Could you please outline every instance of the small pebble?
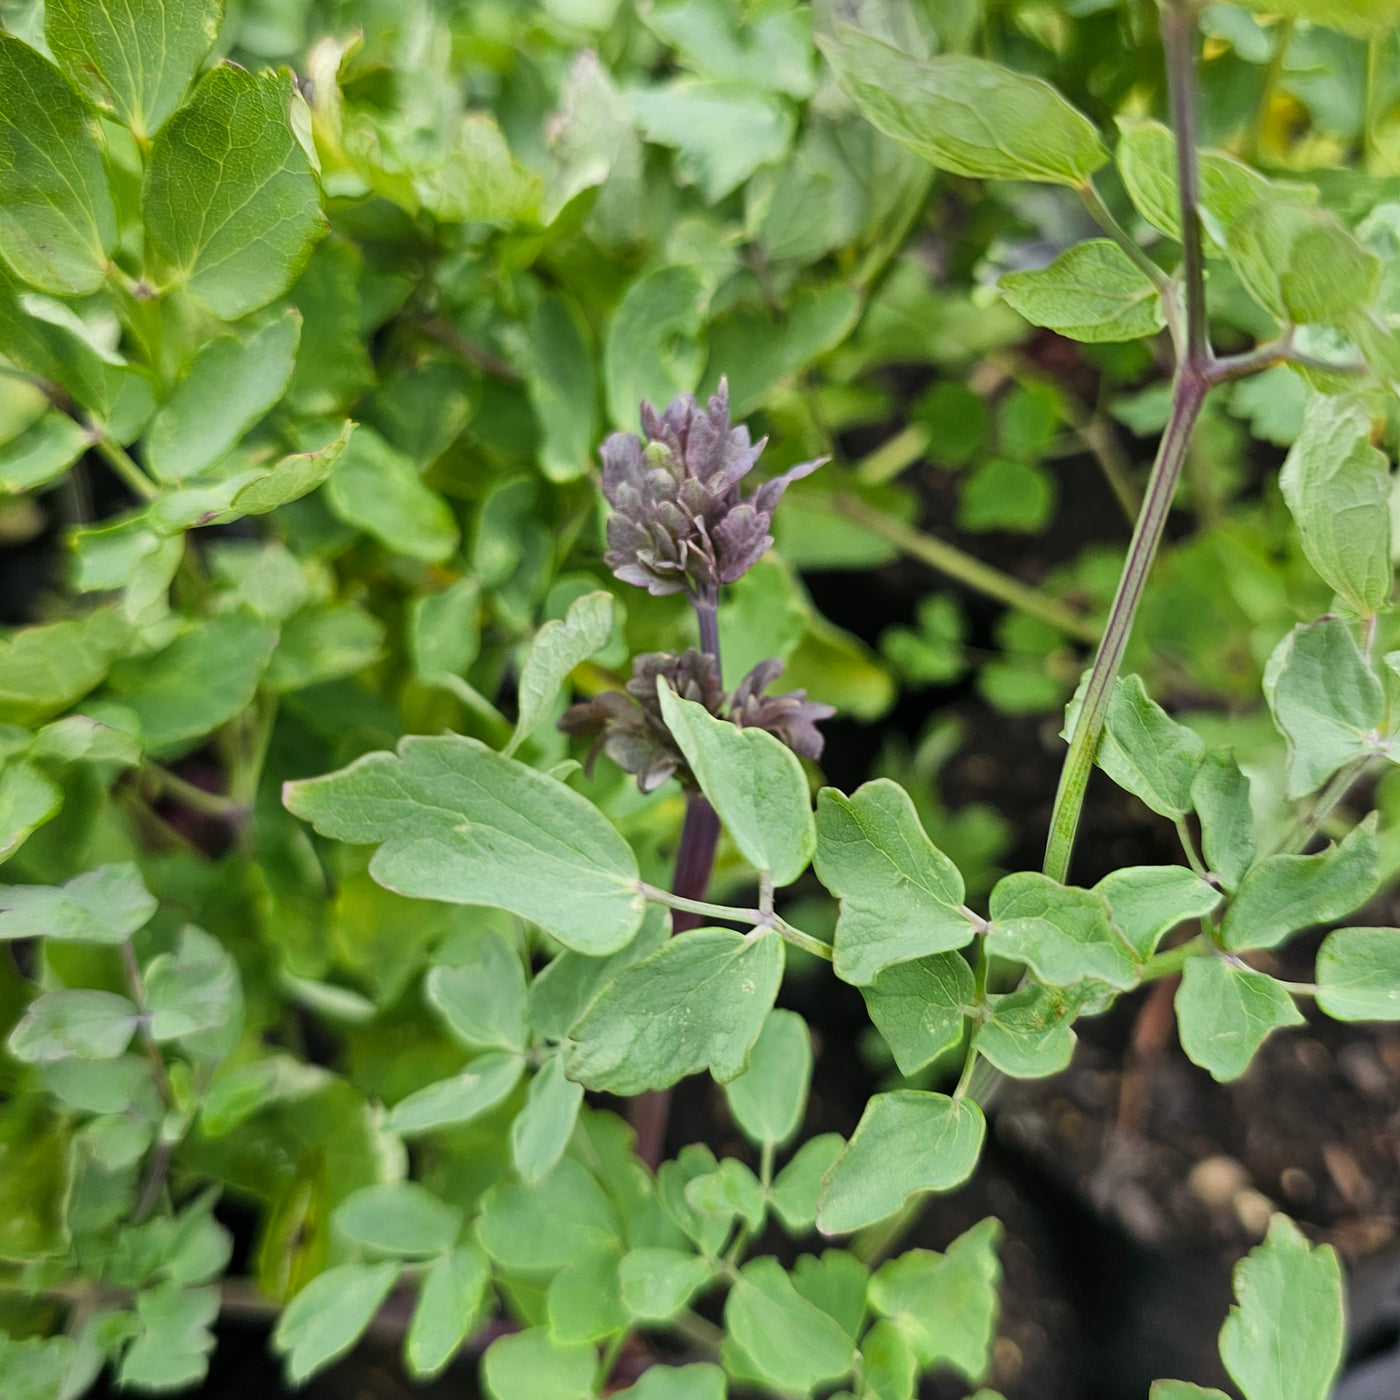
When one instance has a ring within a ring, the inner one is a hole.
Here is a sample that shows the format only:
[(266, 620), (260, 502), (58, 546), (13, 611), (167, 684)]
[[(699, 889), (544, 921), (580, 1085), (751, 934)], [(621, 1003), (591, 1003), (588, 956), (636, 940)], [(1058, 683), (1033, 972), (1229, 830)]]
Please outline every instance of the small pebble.
[(1283, 1194), (1292, 1202), (1303, 1203), (1311, 1199), (1315, 1191), (1315, 1184), (1310, 1174), (1304, 1169), (1295, 1166), (1284, 1169), (1280, 1174), (1280, 1187)]
[(1024, 1358), (1020, 1347), (1008, 1337), (998, 1337), (993, 1348), (993, 1370), (999, 1385), (1015, 1381), (1019, 1379), (1024, 1368)]
[(1188, 1184), (1193, 1194), (1205, 1205), (1218, 1208), (1229, 1205), (1250, 1181), (1248, 1170), (1236, 1159), (1223, 1155), (1215, 1155), (1198, 1162), (1190, 1170)]
[(1233, 1205), (1236, 1216), (1243, 1228), (1254, 1238), (1263, 1238), (1267, 1231), (1274, 1208), (1273, 1202), (1261, 1192), (1251, 1188), (1239, 1191), (1233, 1199)]

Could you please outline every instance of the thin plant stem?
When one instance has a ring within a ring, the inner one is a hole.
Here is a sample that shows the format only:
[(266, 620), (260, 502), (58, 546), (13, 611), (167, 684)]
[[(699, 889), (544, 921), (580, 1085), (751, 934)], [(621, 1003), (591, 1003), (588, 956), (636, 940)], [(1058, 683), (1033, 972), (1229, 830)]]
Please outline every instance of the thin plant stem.
[(1176, 144), (1187, 319), (1184, 341), (1174, 379), (1170, 412), (1101, 643), (1089, 674), (1057, 789), (1043, 869), (1057, 881), (1067, 880), (1079, 820), (1108, 708), (1150, 568), (1159, 547), (1194, 429), (1215, 371), (1206, 318), (1196, 130), (1195, 5), (1189, 0), (1162, 0), (1161, 23)]
[(1112, 693), (1150, 568), (1160, 543), (1194, 428), (1207, 388), (1200, 373), (1185, 366), (1177, 372), (1170, 417), (1161, 442), (1102, 641), (1089, 674), (1056, 795), (1044, 865), (1045, 874), (1060, 882), (1067, 878), (1079, 818)]
[[(138, 1012), (139, 1034), (151, 1065), (153, 1077), (158, 1094), (167, 1111), (174, 1107), (175, 1097), (163, 1056), (151, 1030), (147, 1008), (144, 981), (131, 939), (127, 938), (121, 945), (121, 955), (128, 988)], [(169, 1167), (174, 1143), (164, 1136), (164, 1124), (160, 1136), (149, 1158), (142, 1187), (132, 1215), (132, 1224), (140, 1224), (147, 1218), (159, 1197)]]
[(1092, 645), (1100, 639), (1096, 626), (1061, 602), (982, 562), (954, 546), (908, 526), (850, 494), (838, 493), (833, 499), (833, 511), (881, 537), (901, 551), (924, 562), (950, 578), (1005, 605), (1046, 622), (1079, 641)]
[(1335, 774), (1323, 789), (1308, 812), (1298, 820), (1274, 854), (1298, 854), (1304, 850), (1345, 796), (1371, 765), (1375, 755), (1364, 755), (1347, 764)]
[(1144, 273), (1158, 290), (1166, 297), (1170, 284), (1170, 277), (1149, 258), (1144, 250), (1122, 225), (1105, 202), (1091, 179), (1085, 179), (1077, 188), (1084, 205), (1095, 221)]
[(108, 435), (102, 434), (96, 438), (94, 445), (99, 453), (128, 487), (144, 501), (152, 501), (160, 495), (159, 488), (121, 446)]
[(1275, 25), (1270, 56), (1263, 74), (1254, 110), (1242, 151), (1244, 158), (1251, 163), (1258, 164), (1264, 129), (1276, 87), (1283, 70), (1288, 47), (1294, 31), (1295, 20), (1287, 16)]
[(147, 761), (142, 770), (162, 792), (191, 810), (220, 821), (241, 821), (249, 814), (246, 805), (233, 798), (201, 788), (158, 764)]
[(1196, 103), (1197, 97), (1195, 39), (1197, 7), (1193, 0), (1162, 0), (1161, 25), (1166, 63), (1172, 122), (1176, 143), (1176, 159), (1187, 315), (1184, 359), (1189, 366), (1204, 366), (1210, 358), (1206, 316), (1203, 241), (1199, 214), (1200, 198)]
[(1208, 871), (1197, 849), (1193, 835), (1184, 817), (1178, 817), (1175, 822), (1178, 837), (1184, 853), (1193, 872), (1201, 878), (1206, 878)]

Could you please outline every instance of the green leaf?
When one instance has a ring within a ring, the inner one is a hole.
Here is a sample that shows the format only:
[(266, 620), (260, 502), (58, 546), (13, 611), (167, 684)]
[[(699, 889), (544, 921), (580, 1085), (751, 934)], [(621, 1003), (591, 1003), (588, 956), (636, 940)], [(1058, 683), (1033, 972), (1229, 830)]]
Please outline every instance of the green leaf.
[(522, 1179), (528, 1183), (535, 1183), (553, 1169), (562, 1156), (572, 1135), (583, 1099), (583, 1086), (567, 1079), (562, 1058), (554, 1057), (548, 1061), (530, 1082), (525, 1105), (512, 1124), (511, 1135), (512, 1162)]
[(1242, 773), (1233, 755), (1227, 751), (1208, 753), (1193, 783), (1192, 798), (1201, 826), (1203, 855), (1208, 866), (1228, 891), (1235, 891), (1255, 858), (1256, 845), (1249, 779)]
[(812, 1070), (812, 1051), (810, 1034), (803, 1018), (793, 1011), (775, 1010), (769, 1012), (758, 1038), (751, 1049), (748, 1068), (723, 1087), (730, 1111), (741, 1130), (754, 1142), (782, 1146), (798, 1131), (805, 1111)]
[(68, 707), (100, 682), (128, 638), (128, 628), (114, 609), (100, 608), (80, 618), (22, 629), (0, 640), (0, 720), (30, 725)]
[(278, 645), (269, 663), (265, 680), (268, 689), (280, 695), (364, 670), (380, 657), (386, 637), (382, 623), (364, 608), (353, 602), (336, 602), (323, 607), (304, 608), (294, 614), (283, 624)]
[(532, 640), (520, 671), (518, 717), (514, 732), (504, 751), (508, 757), (548, 718), (561, 689), (574, 669), (606, 645), (613, 629), (614, 607), (612, 595), (604, 591), (593, 591), (578, 598), (570, 605), (565, 619), (546, 621)]
[(436, 1255), (450, 1250), (460, 1235), (463, 1217), (461, 1208), (445, 1203), (414, 1181), (397, 1181), (368, 1186), (354, 1192), (337, 1206), (332, 1219), (337, 1231), (355, 1244), (376, 1253), (411, 1257)]
[(335, 774), (285, 785), (284, 804), (324, 835), (355, 844), (380, 843), (368, 869), (378, 883), (405, 896), (499, 907), (540, 925), (568, 947), (597, 956), (623, 947), (637, 931), (645, 906), (633, 851), (593, 805), (563, 784), (496, 753), (477, 740), (456, 736), (404, 738), (396, 753), (370, 753)]
[(1303, 1023), (1304, 1019), (1287, 991), (1275, 979), (1211, 955), (1187, 959), (1175, 1001), (1182, 1047), (1188, 1057), (1222, 1083), (1237, 1078), (1244, 1072), (1262, 1041), (1275, 1028)]
[(1278, 483), (1298, 527), (1306, 556), (1320, 575), (1362, 617), (1371, 617), (1388, 603), (1393, 586), (1388, 505), (1391, 485), (1390, 466), (1385, 454), (1371, 444), (1371, 420), (1360, 403), (1335, 396), (1316, 394), (1309, 399), (1302, 432), (1288, 453)]
[(1297, 798), (1317, 790), (1340, 766), (1377, 750), (1386, 707), (1383, 686), (1364, 658), (1348, 624), (1340, 618), (1324, 618), (1311, 624), (1297, 626), (1277, 645), (1265, 669), (1264, 690), (1277, 726), (1289, 744), (1286, 795)]
[(620, 1234), (616, 1209), (593, 1176), (574, 1158), (566, 1155), (551, 1172), (534, 1185), (511, 1179), (495, 1185), (482, 1199), (477, 1228), (478, 1241), (500, 1268), (508, 1272), (559, 1269), (579, 1258), (615, 1247)]
[(372, 1265), (355, 1263), (341, 1265), (320, 1273), (295, 1296), (282, 1312), (271, 1338), (271, 1348), (285, 1359), (288, 1380), (296, 1386), (352, 1348), (371, 1323), (399, 1277), (399, 1263), (385, 1262)]
[(0, 448), (0, 490), (10, 495), (33, 490), (56, 479), (88, 450), (91, 440), (88, 431), (67, 414), (52, 409)]
[(125, 1351), (117, 1375), (120, 1386), (153, 1391), (183, 1390), (204, 1380), (208, 1367), (208, 1356), (216, 1344), (212, 1327), (218, 1316), (220, 1303), (217, 1287), (186, 1289), (170, 1284), (138, 1293), (135, 1306), (140, 1330)]
[(461, 675), (476, 657), (480, 648), (480, 586), (474, 578), (464, 577), (439, 592), (418, 595), (411, 601), (407, 630), (407, 641), (415, 670), (420, 677), (427, 678), (443, 674)]
[(329, 477), (325, 489), (326, 501), (339, 518), (376, 538), (392, 551), (433, 563), (443, 563), (456, 549), (460, 538), (457, 523), (445, 500), (423, 484), (413, 461), (372, 430), (361, 426), (353, 435)]
[(63, 790), (38, 767), (26, 761), (9, 762), (0, 772), (0, 863), (12, 855), (36, 829), (51, 819), (63, 806)]
[(799, 10), (743, 11), (737, 16), (734, 7), (724, 0), (681, 0), (649, 9), (644, 16), (646, 25), (676, 50), (685, 67), (705, 77), (780, 92), (799, 100), (811, 97), (815, 82), (809, 18)]
[(1253, 865), (1227, 909), (1221, 928), (1222, 945), (1231, 951), (1275, 947), (1294, 931), (1343, 917), (1366, 901), (1378, 886), (1376, 830), (1377, 820), (1374, 812), (1342, 841), (1313, 856), (1274, 855)]
[(638, 933), (625, 948), (605, 958), (566, 952), (559, 955), (536, 976), (531, 986), (528, 1003), (528, 1023), (539, 1034), (549, 1040), (562, 1041), (601, 988), (620, 971), (656, 951), (671, 935), (670, 913), (660, 905), (649, 905)]
[(820, 1134), (802, 1144), (774, 1180), (770, 1194), (771, 1205), (790, 1235), (799, 1236), (810, 1232), (815, 1223), (819, 1200), (824, 1188), (824, 1177), (845, 1147), (844, 1139), (837, 1133)]
[(962, 954), (951, 952), (894, 965), (881, 971), (872, 983), (861, 988), (870, 1017), (891, 1050), (900, 1073), (912, 1076), (958, 1043), (963, 1033), (965, 1015), (975, 996), (973, 972)]
[(725, 1302), (724, 1318), (727, 1333), (739, 1344), (763, 1376), (779, 1389), (807, 1393), (817, 1384), (834, 1381), (847, 1374), (855, 1361), (854, 1344), (834, 1319), (799, 1294), (788, 1275), (775, 1258), (765, 1257), (749, 1261), (740, 1272)]
[(677, 150), (675, 167), (677, 183), (696, 186), (705, 204), (713, 205), (735, 190), (761, 166), (783, 160), (790, 147), (795, 125), (790, 107), (776, 97), (746, 87), (681, 78), (665, 86), (630, 92), (627, 100), (646, 139)]
[(1272, 198), (1254, 204), (1228, 226), (1227, 246), (1232, 265), (1252, 297), (1279, 322), (1335, 322), (1370, 304), (1380, 279), (1381, 266), (1331, 214)]
[[(194, 926), (184, 927), (175, 950), (155, 957), (145, 968), (145, 1007), (152, 1036), (158, 1041), (181, 1040), (185, 1049), (219, 1059), (230, 1052), (241, 1029), (241, 990), (237, 966), (218, 940)], [(204, 1035), (230, 1026), (231, 1036)]]
[(604, 356), (606, 395), (610, 419), (617, 427), (636, 430), (641, 399), (665, 405), (679, 393), (695, 391), (705, 358), (702, 335), (707, 294), (705, 281), (695, 269), (682, 265), (659, 268), (637, 279), (628, 288), (611, 319), (606, 338)]
[(987, 1218), (953, 1241), (944, 1254), (915, 1248), (881, 1266), (870, 1282), (870, 1301), (877, 1310), (894, 1321), (911, 1342), (921, 1370), (946, 1363), (974, 1385), (986, 1375), (996, 1331), (1001, 1270), (997, 1252), (1003, 1230), (997, 1219)]
[(1249, 1400), (1323, 1400), (1330, 1395), (1343, 1355), (1346, 1327), (1341, 1271), (1335, 1251), (1328, 1245), (1312, 1247), (1288, 1218), (1274, 1215), (1265, 1241), (1237, 1264), (1233, 1278), (1237, 1301), (1220, 1332), (1220, 1352), (1227, 1371)]
[(497, 1052), (479, 1056), (459, 1075), (431, 1084), (408, 1095), (396, 1104), (384, 1120), (386, 1129), (404, 1136), (412, 1136), (446, 1127), (465, 1124), (493, 1109), (510, 1095), (524, 1071), (524, 1063), (518, 1055)]
[(551, 1338), (559, 1343), (598, 1342), (625, 1331), (630, 1320), (621, 1300), (618, 1251), (614, 1245), (576, 1257), (550, 1280), (545, 1297), (545, 1306)]
[(863, 784), (849, 799), (834, 788), (823, 788), (818, 795), (815, 865), (819, 878), (841, 901), (835, 937), (835, 972), (844, 979), (859, 985), (871, 983), (885, 966), (963, 947), (973, 937), (974, 927), (963, 908), (964, 886), (959, 870), (925, 835), (910, 797), (899, 785), (885, 778)]
[(242, 610), (199, 622), (153, 658), (115, 672), (110, 685), (122, 704), (136, 715), (147, 750), (158, 756), (180, 750), (242, 713), (252, 703), (258, 684), (278, 639), (278, 629)]
[(13, 35), (0, 30), (0, 129), (5, 158), (0, 163), (0, 249), (19, 279), (45, 291), (65, 296), (96, 291), (104, 282), (109, 256), (117, 244), (117, 220), (92, 115), (52, 63)]
[(1400, 930), (1392, 928), (1370, 928), (1354, 927), (1335, 930), (1324, 939), (1316, 959), (1317, 1006), (1332, 1018), (1347, 1021), (1390, 1021), (1400, 1019)]
[(73, 81), (106, 106), (140, 138), (152, 137), (180, 104), (186, 89), (216, 40), (223, 17), (222, 0), (184, 0), (173, 6), (161, 0), (134, 0), (118, 11), (97, 0), (50, 0), (45, 9), (45, 36), (55, 58)]
[(992, 890), (990, 901), (991, 928), (986, 936), (988, 953), (1028, 964), (1044, 982), (1065, 987), (1087, 977), (1123, 990), (1136, 984), (1137, 970), (1134, 952), (1112, 923), (1108, 902), (1101, 893), (1063, 886), (1036, 872), (1019, 872), (1003, 878)]
[(665, 1247), (641, 1247), (630, 1251), (620, 1260), (619, 1273), (622, 1300), (632, 1318), (644, 1322), (668, 1322), (687, 1307), (695, 1294), (709, 1282), (713, 1272), (712, 1264), (694, 1253)]
[[(1119, 117), (1120, 137), (1116, 152), (1116, 163), (1133, 204), (1149, 224), (1177, 241), (1181, 239), (1180, 204), (1177, 182), (1175, 137), (1170, 129), (1157, 121)], [(1225, 236), (1232, 222), (1257, 202), (1267, 198), (1304, 199), (1304, 187), (1292, 186), (1287, 189), (1274, 185), (1250, 166), (1218, 150), (1204, 150), (1198, 153), (1202, 220), (1206, 236), (1205, 249), (1209, 256), (1223, 256)]]
[(489, 931), (475, 943), (466, 961), (452, 966), (438, 965), (429, 972), (425, 986), (426, 997), (456, 1038), (467, 1047), (524, 1051), (528, 1039), (525, 1021), (526, 989), (525, 971), (516, 950), (498, 933)]
[(684, 1193), (686, 1202), (698, 1215), (723, 1221), (726, 1234), (731, 1222), (737, 1217), (750, 1232), (760, 1231), (765, 1213), (764, 1191), (762, 1185), (751, 1169), (736, 1158), (724, 1158), (717, 1171), (698, 1176), (687, 1183)]
[(1036, 1078), (1057, 1073), (1069, 1065), (1076, 1041), (1072, 1027), (1079, 1005), (1079, 998), (1058, 988), (1031, 985), (1004, 995), (991, 997), (990, 1016), (973, 1035), (973, 1047), (1002, 1072), (1016, 1078)]
[(482, 1380), (487, 1395), (493, 1400), (590, 1400), (594, 1393), (593, 1380), (598, 1361), (594, 1348), (586, 1343), (565, 1343), (553, 1341), (546, 1328), (532, 1328), (499, 1338), (487, 1349), (482, 1362)]
[(912, 1347), (902, 1330), (895, 1323), (882, 1319), (875, 1322), (861, 1339), (862, 1375), (861, 1400), (914, 1400), (918, 1366)]
[(242, 481), (230, 502), (230, 512), (237, 516), (266, 514), (280, 506), (307, 495), (326, 481), (339, 461), (357, 425), (348, 420), (342, 426), (339, 434), (323, 447), (282, 457), (266, 471)]
[(657, 685), (663, 718), (701, 788), (746, 859), (759, 870), (767, 872), (779, 889), (798, 879), (812, 859), (816, 838), (806, 775), (796, 754), (767, 730), (741, 727), (711, 715), (700, 703), (679, 698), (663, 679)]
[(203, 345), (149, 425), (144, 442), (144, 462), (160, 482), (182, 482), (196, 476), (221, 460), (241, 439), (245, 431), (280, 400), (291, 377), (301, 330), (301, 316), (288, 308), (244, 338), (229, 335), (213, 338)]
[(625, 1393), (629, 1400), (725, 1400), (727, 1393), (725, 1375), (721, 1367), (708, 1363), (693, 1363), (684, 1366), (674, 1367), (658, 1364), (652, 1364)]
[(860, 1334), (865, 1320), (870, 1268), (852, 1252), (830, 1247), (819, 1256), (805, 1254), (797, 1259), (792, 1272), (793, 1287), (804, 1297), (836, 1320), (846, 1334), (853, 1339)]
[(41, 1063), (73, 1057), (98, 1060), (115, 1058), (124, 1052), (138, 1027), (137, 1007), (125, 997), (105, 991), (85, 989), (63, 989), (43, 994), (31, 1002), (6, 1043), (12, 1055), (25, 1063)]
[(215, 314), (233, 321), (282, 294), (304, 266), (324, 226), (316, 182), (308, 159), (289, 122), (293, 85), (288, 71), (254, 73), (223, 63), (203, 76), (188, 102), (163, 126), (152, 147), (141, 201), (151, 247), (165, 262), (167, 276)]
[(412, 1376), (419, 1380), (429, 1379), (443, 1370), (481, 1321), (490, 1281), (490, 1264), (481, 1250), (470, 1244), (459, 1246), (435, 1261), (424, 1276), (405, 1343), (405, 1365)]
[(774, 1000), (783, 973), (783, 941), (771, 934), (752, 939), (728, 929), (708, 928), (681, 933), (607, 984), (573, 1030), (568, 1063), (570, 1075), (590, 1088), (626, 1095), (667, 1087), (687, 1075), (708, 1069), (722, 1083), (741, 1074)]
[(0, 886), (0, 941), (19, 938), (39, 937), (100, 943), (120, 943), (146, 924), (157, 910), (157, 901), (146, 889), (137, 866), (129, 862), (105, 865), (78, 875), (60, 887), (34, 885)]
[(1098, 882), (1093, 891), (1108, 900), (1113, 923), (1140, 960), (1144, 962), (1153, 955), (1162, 937), (1184, 921), (1208, 917), (1221, 902), (1221, 892), (1185, 866), (1137, 866), (1118, 869)]
[[(1361, 38), (1380, 39), (1392, 28), (1400, 17), (1400, 4), (1395, 0), (1245, 0), (1246, 6), (1272, 14), (1309, 20)], [(1304, 1400), (1300, 1394), (1296, 1400)]]
[[(1204, 743), (1197, 734), (1169, 717), (1164, 709), (1148, 696), (1139, 675), (1118, 678), (1108, 705), (1105, 727), (1096, 756), (1099, 766), (1121, 787), (1133, 793), (1155, 812), (1174, 820), (1191, 810), (1191, 788), (1204, 757)], [(1068, 721), (1067, 732), (1072, 732), (1073, 721)]]
[(68, 1220), (75, 1165), (71, 1129), (65, 1125), (58, 1106), (39, 1094), (8, 1102), (0, 1116), (0, 1196), (6, 1203), (0, 1218), (0, 1259), (28, 1263), (68, 1252), (70, 1241)]
[(1214, 1388), (1201, 1387), (1189, 1382), (1173, 1380), (1160, 1380), (1153, 1383), (1149, 1395), (1149, 1400), (1229, 1400), (1225, 1393)]
[(595, 351), (587, 336), (586, 325), (574, 302), (556, 293), (543, 296), (510, 344), (513, 358), (525, 375), (527, 389), (540, 430), (539, 465), (548, 480), (562, 483), (586, 476), (598, 438), (598, 389)]
[(985, 1120), (979, 1107), (969, 1099), (954, 1099), (942, 1094), (899, 1090), (870, 1098), (856, 1131), (829, 1173), (817, 1217), (817, 1227), (827, 1234), (848, 1233), (891, 1216), (914, 1194), (926, 1191), (948, 1191), (968, 1178), (976, 1164), (985, 1132)]
[(833, 37), (817, 36), (817, 41), (845, 90), (873, 125), (933, 165), (966, 176), (991, 179), (1026, 179), (1076, 186), (1107, 161), (1107, 154), (1091, 122), (1044, 81), (962, 54), (947, 54), (923, 61), (856, 29), (840, 25)]
[(1073, 339), (1094, 343), (1134, 340), (1155, 333), (1166, 324), (1160, 293), (1144, 271), (1117, 245), (1106, 239), (1094, 239), (1072, 246), (1045, 269), (1005, 274), (998, 285), (1009, 304), (1034, 325), (1047, 327)]

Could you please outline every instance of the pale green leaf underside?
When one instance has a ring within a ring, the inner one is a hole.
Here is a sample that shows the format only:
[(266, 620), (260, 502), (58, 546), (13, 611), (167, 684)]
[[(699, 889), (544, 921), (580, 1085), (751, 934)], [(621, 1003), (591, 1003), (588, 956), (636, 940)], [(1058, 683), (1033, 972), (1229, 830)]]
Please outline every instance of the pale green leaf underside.
[(1400, 930), (1393, 928), (1352, 927), (1335, 930), (1327, 936), (1319, 950), (1316, 964), (1317, 1004), (1328, 1016), (1347, 1021), (1400, 1021)]
[(639, 892), (636, 860), (629, 846), (591, 803), (559, 782), (492, 751), (477, 740), (456, 736), (404, 738), (396, 753), (373, 753), (326, 777), (287, 784), (285, 804), (324, 835), (354, 844), (378, 844), (369, 873), (387, 888), (411, 897), (502, 908), (540, 925), (567, 946), (594, 955), (614, 952), (629, 941), (640, 924), (646, 901)]

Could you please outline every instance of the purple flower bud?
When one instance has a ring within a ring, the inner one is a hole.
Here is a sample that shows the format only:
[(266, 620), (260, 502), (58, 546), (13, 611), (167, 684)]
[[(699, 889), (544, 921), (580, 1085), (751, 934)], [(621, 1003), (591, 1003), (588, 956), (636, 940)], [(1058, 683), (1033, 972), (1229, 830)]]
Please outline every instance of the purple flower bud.
[(771, 515), (788, 484), (813, 472), (826, 458), (803, 463), (762, 484), (744, 501), (739, 484), (753, 467), (767, 442), (751, 443), (747, 427), (730, 425), (727, 380), (723, 380), (703, 412), (690, 394), (678, 396), (661, 415), (645, 400), (640, 407), (645, 440), (632, 434), (614, 433), (602, 444), (603, 491), (613, 510), (608, 520), (606, 561), (617, 577), (661, 595), (685, 591), (698, 600), (713, 601), (720, 585), (738, 580), (772, 544)]

